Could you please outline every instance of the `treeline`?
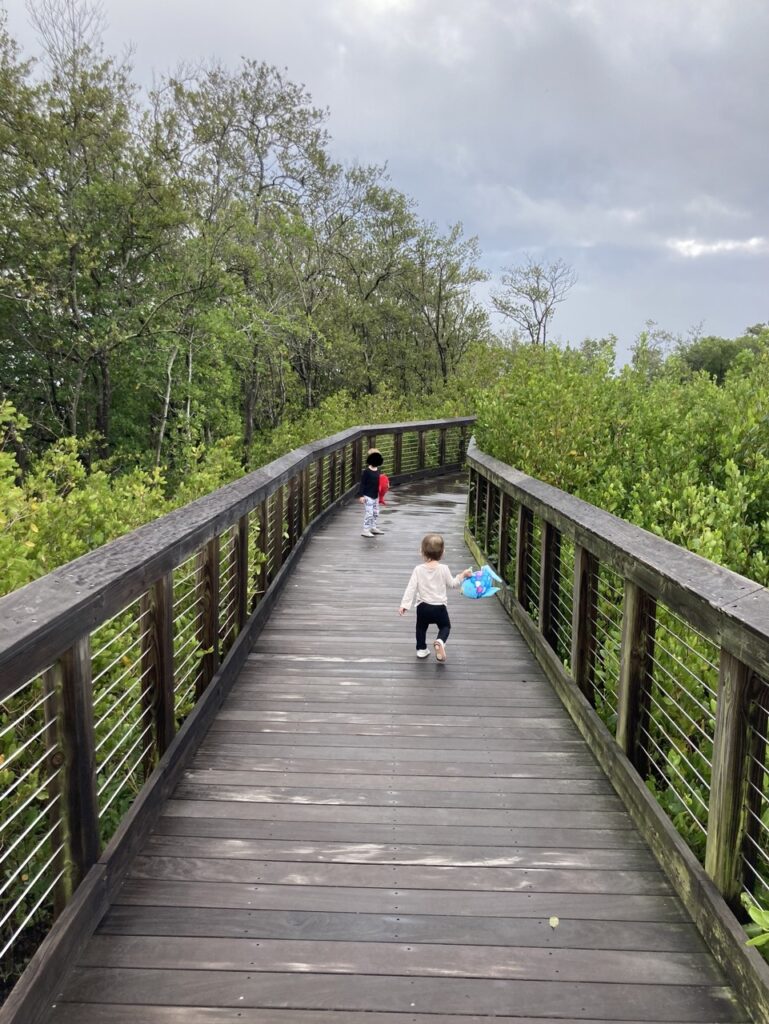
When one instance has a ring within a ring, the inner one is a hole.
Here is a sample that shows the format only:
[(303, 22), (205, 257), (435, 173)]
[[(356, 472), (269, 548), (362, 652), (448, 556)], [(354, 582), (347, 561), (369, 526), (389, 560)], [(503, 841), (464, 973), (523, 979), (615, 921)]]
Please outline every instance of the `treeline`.
[(769, 585), (769, 326), (758, 324), (737, 340), (707, 337), (666, 350), (655, 330), (640, 334), (630, 364), (617, 369), (613, 342), (586, 342), (578, 349), (528, 348), (511, 353), (509, 370), (479, 405), (476, 433), (480, 447), (498, 458), (765, 585)]
[(411, 200), (392, 186), (381, 167), (342, 167), (331, 155), (325, 112), (314, 105), (308, 92), (276, 68), (247, 59), (236, 70), (215, 64), (167, 75), (146, 95), (133, 81), (131, 66), (104, 53), (94, 13), (76, 0), (46, 0), (36, 15), (43, 51), (40, 63), (28, 62), (0, 22), (0, 397), (27, 419), (27, 430), (8, 433), (20, 465), (64, 436), (90, 440), (80, 448), (85, 458), (108, 455), (173, 466), (190, 446), (236, 435), (247, 466), (258, 434), (344, 390), (354, 398), (385, 388), (401, 396), (431, 396), (453, 378), (472, 345), (489, 339), (487, 312), (473, 297), (472, 285), (482, 278), (477, 244), (457, 225), (444, 232), (420, 219)]

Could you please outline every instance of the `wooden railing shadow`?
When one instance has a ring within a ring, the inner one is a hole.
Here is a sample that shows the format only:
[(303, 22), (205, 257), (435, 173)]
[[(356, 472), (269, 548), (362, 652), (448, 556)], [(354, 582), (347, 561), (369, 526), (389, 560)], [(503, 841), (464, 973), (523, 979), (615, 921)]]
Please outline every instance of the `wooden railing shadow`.
[(769, 1021), (769, 968), (755, 949), (746, 947), (746, 934), (737, 917), (741, 898), (769, 906), (769, 768), (767, 764), (769, 686), (769, 592), (762, 586), (487, 456), (471, 441), (467, 457), (470, 473), (466, 541), (480, 562), (489, 562), (508, 583), (498, 596), (536, 655), (743, 1002), (756, 1020)]
[(326, 516), (354, 493), (368, 446), (378, 446), (393, 482), (452, 472), (463, 467), (470, 418), (354, 428), (299, 449), (225, 487), (55, 571), (0, 601), (0, 789), (3, 795), (2, 957), (19, 962), (55, 920), (0, 1012), (3, 1024), (32, 1024), (47, 1007), (64, 972), (103, 915), (135, 855), (233, 683), (303, 547)]

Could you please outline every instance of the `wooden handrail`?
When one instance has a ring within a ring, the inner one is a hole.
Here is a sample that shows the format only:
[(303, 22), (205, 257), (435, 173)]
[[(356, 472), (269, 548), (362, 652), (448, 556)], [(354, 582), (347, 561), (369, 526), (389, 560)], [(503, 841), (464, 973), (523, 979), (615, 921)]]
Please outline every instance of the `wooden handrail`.
[[(493, 562), (509, 584), (499, 595), (635, 819), (701, 931), (756, 1019), (769, 1019), (769, 970), (756, 951), (745, 948), (745, 935), (733, 913), (744, 890), (766, 904), (769, 891), (769, 767), (766, 754), (769, 699), (769, 589), (567, 493), (516, 470), (481, 451), (471, 439), (467, 454), (470, 479), (466, 541), (479, 559)], [(663, 809), (672, 803), (678, 816), (689, 823), (688, 847)], [(573, 574), (563, 573), (563, 545), (568, 544)], [(669, 800), (658, 804), (646, 783)], [(508, 570), (515, 552), (515, 576)], [(562, 611), (570, 602), (571, 617)]]
[(474, 421), (473, 417), (455, 419), (356, 427), (302, 447), (212, 493), (170, 513), (75, 560), (0, 600), (0, 700), (15, 689), (21, 676), (29, 678), (46, 668), (70, 646), (73, 636), (87, 634), (151, 588), (155, 582), (255, 508), (270, 495), (321, 456), (327, 456), (372, 433), (386, 435), (448, 427), (469, 427)]
[[(73, 933), (92, 927), (102, 910), (100, 891), (106, 877), (110, 888), (118, 885), (138, 837), (145, 834), (159, 807), (235, 678), (303, 546), (326, 515), (355, 492), (369, 439), (375, 437), (394, 462), (387, 475), (395, 482), (461, 469), (472, 416), (456, 419), (355, 427), (296, 450), (222, 488), (73, 561), (0, 600), (0, 686), (5, 732), (16, 741), (3, 767), (7, 782), (4, 809), (14, 852), (14, 885), (0, 941), (3, 950), (15, 949), (39, 911), (78, 921)], [(69, 948), (51, 935), (34, 959), (29, 982), (14, 989), (9, 1020), (32, 1021), (66, 961)]]
[(757, 672), (769, 676), (769, 591), (760, 584), (609, 513), (559, 489), (527, 475), (483, 453), (471, 438), (467, 453), (468, 467), (475, 469), (505, 494), (557, 529), (653, 597), (662, 601), (697, 627), (729, 647), (733, 653)]

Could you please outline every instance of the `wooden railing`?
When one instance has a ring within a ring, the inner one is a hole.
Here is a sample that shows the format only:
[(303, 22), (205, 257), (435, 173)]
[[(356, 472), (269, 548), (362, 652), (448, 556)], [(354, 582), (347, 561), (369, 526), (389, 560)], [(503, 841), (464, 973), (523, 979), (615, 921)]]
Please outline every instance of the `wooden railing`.
[(745, 934), (723, 900), (739, 913), (740, 896), (769, 907), (769, 728), (769, 591), (757, 584), (485, 455), (471, 441), (467, 458), (470, 476), (466, 539), (480, 561), (490, 562), (509, 584), (499, 596), (529, 642), (706, 938), (758, 1019), (769, 1019), (769, 971), (754, 949), (745, 949)]
[(457, 470), (463, 465), (470, 418), (355, 428), (297, 450), (223, 488), (57, 570), (0, 601), (0, 791), (3, 797), (0, 907), (3, 970), (6, 977), (25, 960), (56, 915), (70, 916), (40, 951), (6, 1005), (3, 1020), (32, 1021), (64, 962), (97, 921), (158, 805), (169, 791), (239, 670), (296, 554), (326, 513), (355, 491), (368, 447), (378, 445), (385, 458), (384, 468), (393, 481)]

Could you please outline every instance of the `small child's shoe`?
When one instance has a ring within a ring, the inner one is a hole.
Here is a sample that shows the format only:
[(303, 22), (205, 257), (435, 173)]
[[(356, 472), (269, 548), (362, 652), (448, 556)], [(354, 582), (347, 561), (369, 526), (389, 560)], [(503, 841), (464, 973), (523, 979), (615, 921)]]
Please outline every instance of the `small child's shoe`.
[(446, 662), (446, 656), (445, 645), (442, 640), (437, 638), (434, 642), (434, 647), (436, 658), (439, 662)]
[(376, 535), (384, 535), (385, 531), (381, 530), (374, 526), (371, 530), (371, 534)]
[(417, 649), (416, 654), (418, 658), (423, 659), (429, 656), (429, 649)]
[(363, 530), (361, 534), (361, 536), (369, 538), (373, 537), (373, 532), (369, 530)]

